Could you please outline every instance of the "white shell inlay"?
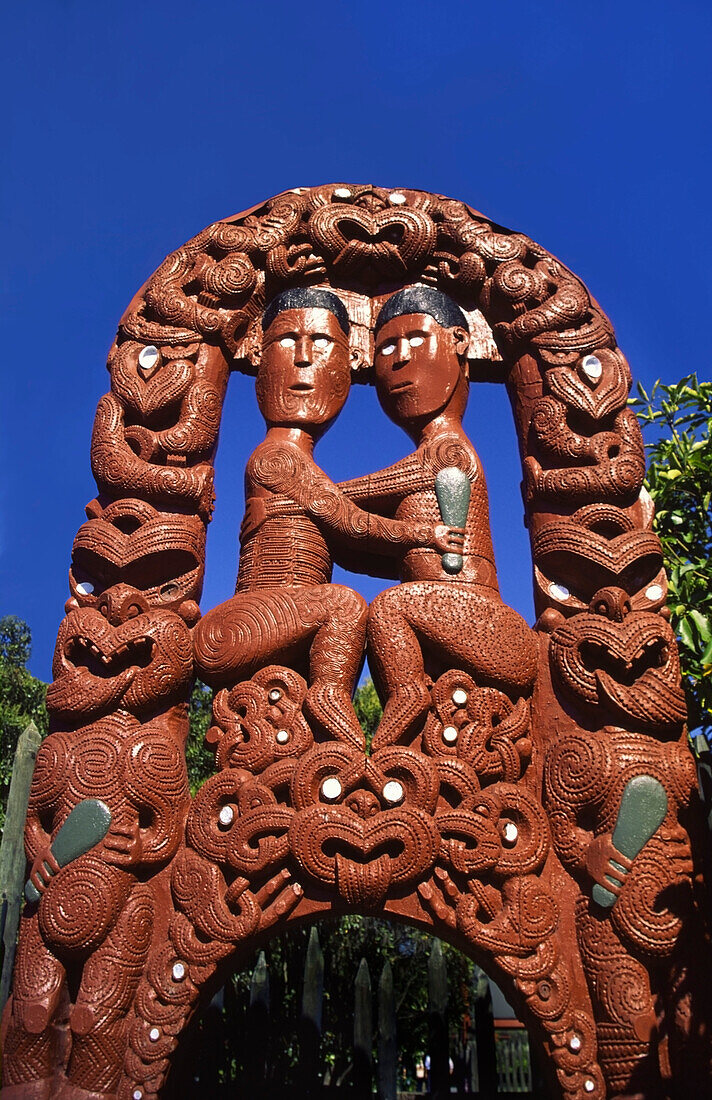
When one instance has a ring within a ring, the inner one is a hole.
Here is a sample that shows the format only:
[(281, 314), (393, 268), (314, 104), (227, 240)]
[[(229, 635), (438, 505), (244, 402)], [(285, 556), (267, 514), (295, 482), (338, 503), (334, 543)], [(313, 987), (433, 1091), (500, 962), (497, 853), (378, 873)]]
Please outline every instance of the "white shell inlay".
[(160, 359), (160, 353), (157, 347), (153, 345), (148, 345), (142, 349), (138, 356), (138, 364), (141, 369), (146, 371), (153, 369)]
[(352, 193), (350, 189), (346, 187), (337, 187), (333, 193), (333, 197), (341, 199), (347, 199), (351, 197)]
[(578, 1035), (574, 1034), (569, 1041), (569, 1047), (573, 1052), (577, 1052), (581, 1049), (582, 1041)]
[(132, 1100), (143, 1100), (143, 1092), (139, 1089), (135, 1089), (132, 1094)]
[(602, 375), (603, 369), (601, 362), (595, 355), (586, 355), (582, 361), (581, 366), (584, 373), (590, 381), (597, 383), (600, 379)]
[(452, 693), (452, 700), (456, 705), (460, 706), (464, 705), (467, 701), (468, 696), (466, 690), (458, 688)]
[(399, 192), (392, 192), (389, 197), (389, 202), (394, 205), (402, 205), (407, 202), (407, 198), (403, 193)]
[(342, 786), (339, 780), (334, 776), (328, 776), (323, 782), (321, 788), (322, 795), (327, 799), (332, 801), (338, 798), (342, 792)]
[(591, 1078), (587, 1078), (584, 1082), (584, 1090), (589, 1093), (594, 1091), (595, 1087), (595, 1082)]
[(443, 729), (443, 739), (448, 743), (453, 743), (457, 741), (458, 731), (456, 727), (452, 726), (448, 726)]
[(276, 734), (276, 741), (280, 744), (284, 744), (288, 742), (289, 738), (289, 732), (283, 729), (279, 729)]
[(281, 698), (282, 694), (280, 689), (275, 688), (269, 691), (268, 697), (270, 702), (276, 702)]
[(559, 601), (564, 601), (568, 599), (570, 595), (569, 589), (564, 585), (556, 583), (551, 583), (548, 587), (549, 596)]
[(172, 976), (175, 981), (182, 981), (185, 977), (186, 972), (185, 965), (181, 962), (175, 962), (172, 968)]
[(76, 585), (76, 589), (79, 594), (83, 596), (90, 595), (94, 592), (94, 586), (91, 582), (87, 581), (82, 581)]
[(403, 787), (397, 780), (391, 780), (384, 785), (383, 792), (383, 796), (388, 802), (395, 803), (400, 801), (403, 797)]
[(663, 595), (663, 588), (658, 584), (652, 584), (645, 590), (645, 597), (651, 601), (658, 601)]
[(228, 826), (234, 821), (234, 811), (231, 805), (227, 805), (222, 807), (219, 814), (219, 820), (222, 825)]
[(518, 839), (518, 827), (512, 822), (508, 822), (504, 825), (503, 832), (503, 838), (507, 843), (512, 844)]
[(149, 1032), (149, 1038), (151, 1042), (156, 1042), (160, 1037), (160, 1031), (157, 1027), (153, 1027)]

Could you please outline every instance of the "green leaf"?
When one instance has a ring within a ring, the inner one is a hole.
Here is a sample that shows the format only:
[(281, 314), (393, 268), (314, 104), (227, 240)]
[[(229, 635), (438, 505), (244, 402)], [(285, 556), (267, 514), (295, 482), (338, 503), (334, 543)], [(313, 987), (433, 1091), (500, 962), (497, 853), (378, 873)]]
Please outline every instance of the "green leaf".
[(708, 643), (712, 637), (712, 631), (708, 618), (695, 609), (689, 612), (690, 618), (694, 621), (702, 641)]

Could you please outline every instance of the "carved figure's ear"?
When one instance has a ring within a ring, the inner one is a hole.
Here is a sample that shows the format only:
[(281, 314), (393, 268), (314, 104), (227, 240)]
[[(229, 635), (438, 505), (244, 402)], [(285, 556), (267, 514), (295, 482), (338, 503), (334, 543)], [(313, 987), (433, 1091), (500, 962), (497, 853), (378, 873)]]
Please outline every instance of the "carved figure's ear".
[(470, 339), (467, 331), (463, 328), (458, 326), (452, 330), (453, 339), (458, 358), (465, 359), (469, 346)]
[(349, 353), (349, 358), (351, 370), (355, 372), (360, 369), (361, 361), (361, 355), (359, 349), (351, 346)]

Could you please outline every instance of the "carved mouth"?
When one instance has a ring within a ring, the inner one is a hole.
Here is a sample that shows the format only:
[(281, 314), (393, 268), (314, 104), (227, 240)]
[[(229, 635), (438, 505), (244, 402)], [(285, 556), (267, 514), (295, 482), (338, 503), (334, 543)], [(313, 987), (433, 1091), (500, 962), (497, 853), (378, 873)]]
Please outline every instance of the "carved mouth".
[(312, 384), (305, 382), (294, 383), (289, 389), (293, 392), (303, 392), (305, 393), (313, 391), (314, 387)]
[(393, 393), (401, 391), (412, 386), (413, 385), (412, 381), (407, 380), (403, 380), (394, 384), (390, 388), (390, 392)]
[(141, 638), (120, 646), (109, 654), (104, 653), (89, 637), (78, 635), (69, 640), (64, 649), (64, 655), (67, 661), (77, 669), (84, 669), (92, 676), (104, 679), (113, 679), (133, 667), (144, 668), (149, 666), (153, 658), (154, 641), (149, 638)]
[(643, 642), (635, 653), (624, 657), (615, 654), (605, 645), (591, 639), (583, 641), (579, 648), (580, 659), (589, 673), (605, 672), (613, 681), (625, 686), (632, 686), (649, 670), (665, 667), (669, 659), (669, 646), (663, 637), (655, 637)]

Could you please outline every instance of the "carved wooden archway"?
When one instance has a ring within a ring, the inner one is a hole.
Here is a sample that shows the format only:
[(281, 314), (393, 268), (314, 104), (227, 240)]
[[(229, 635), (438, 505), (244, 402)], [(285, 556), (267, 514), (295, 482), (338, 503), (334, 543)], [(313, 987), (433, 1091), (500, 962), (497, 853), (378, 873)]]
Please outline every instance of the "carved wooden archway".
[[(377, 912), (419, 925), (457, 944), (496, 978), (545, 1054), (553, 1097), (679, 1096), (709, 1079), (709, 1014), (702, 961), (709, 956), (698, 893), (701, 825), (675, 641), (665, 615), (666, 581), (644, 476), (644, 446), (627, 403), (631, 377), (609, 322), (579, 279), (529, 237), (497, 226), (462, 203), (419, 191), (332, 185), (289, 191), (245, 213), (215, 223), (168, 257), (129, 305), (110, 355), (111, 391), (99, 403), (90, 454), (99, 491), (75, 540), (66, 617), (60, 628), (48, 701), (54, 725), (38, 756), (27, 829), (27, 854), (36, 865), (75, 806), (96, 798), (108, 806), (112, 821), (106, 839), (66, 865), (23, 915), (13, 998), (4, 1017), (4, 1097), (157, 1097), (186, 1023), (246, 951), (285, 926), (327, 913)], [(218, 770), (190, 802), (183, 753), (207, 526), (213, 509), (212, 466), (229, 370), (256, 372), (265, 304), (286, 287), (334, 289), (349, 310), (355, 378), (369, 380), (375, 315), (392, 292), (412, 284), (440, 288), (461, 307), (470, 322), (469, 378), (504, 381), (511, 399), (523, 465), (523, 490), (534, 565), (536, 682), (510, 696), (452, 666), (432, 683), (429, 710), (408, 736), (371, 752), (312, 729), (303, 708), (308, 685), (295, 669), (272, 665), (217, 695), (213, 732)], [(604, 888), (611, 836), (623, 861), (621, 896)], [(367, 815), (347, 801), (357, 795), (373, 803)]]

